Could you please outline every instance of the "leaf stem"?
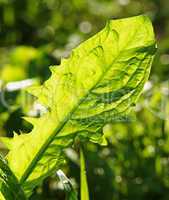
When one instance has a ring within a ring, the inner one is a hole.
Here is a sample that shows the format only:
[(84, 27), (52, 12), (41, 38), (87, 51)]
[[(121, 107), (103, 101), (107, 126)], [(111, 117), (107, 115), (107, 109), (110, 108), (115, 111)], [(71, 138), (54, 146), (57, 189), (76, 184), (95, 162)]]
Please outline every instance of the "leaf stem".
[(81, 168), (80, 172), (81, 186), (81, 192), (80, 190), (81, 194), (81, 198), (79, 199), (84, 200), (89, 200), (89, 195), (88, 184), (87, 180), (86, 171), (85, 160), (83, 150), (81, 146), (80, 151), (80, 170)]

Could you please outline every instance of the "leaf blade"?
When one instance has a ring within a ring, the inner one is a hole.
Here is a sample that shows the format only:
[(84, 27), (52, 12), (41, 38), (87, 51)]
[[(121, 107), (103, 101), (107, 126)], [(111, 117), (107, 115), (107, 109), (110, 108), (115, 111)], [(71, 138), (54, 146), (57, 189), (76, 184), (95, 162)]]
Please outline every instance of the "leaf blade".
[[(1, 181), (0, 189), (1, 195), (0, 193), (0, 198), (5, 198), (7, 200), (18, 200), (22, 199), (25, 200), (27, 199), (22, 188), (19, 183), (17, 179), (13, 173), (8, 166), (6, 161), (5, 161), (1, 155), (0, 156), (0, 183)], [(1, 196), (2, 194), (3, 196), (3, 197)]]
[(68, 59), (62, 60), (61, 66), (51, 68), (52, 76), (40, 87), (31, 89), (31, 93), (39, 98), (37, 99), (46, 106), (48, 111), (45, 115), (40, 118), (32, 119), (27, 119), (35, 126), (31, 133), (15, 137), (6, 144), (10, 147), (10, 151), (7, 157), (10, 167), (22, 184), (26, 191), (31, 191), (33, 187), (54, 171), (63, 163), (62, 154), (63, 149), (73, 144), (75, 138), (85, 138), (91, 141), (101, 143), (103, 142), (102, 133), (102, 128), (105, 124), (115, 120), (118, 117), (125, 115), (129, 112), (132, 105), (136, 103), (145, 82), (148, 78), (155, 50), (155, 42), (153, 30), (151, 23), (147, 17), (142, 16), (130, 18), (122, 20), (113, 20), (107, 24), (103, 30), (76, 48)]

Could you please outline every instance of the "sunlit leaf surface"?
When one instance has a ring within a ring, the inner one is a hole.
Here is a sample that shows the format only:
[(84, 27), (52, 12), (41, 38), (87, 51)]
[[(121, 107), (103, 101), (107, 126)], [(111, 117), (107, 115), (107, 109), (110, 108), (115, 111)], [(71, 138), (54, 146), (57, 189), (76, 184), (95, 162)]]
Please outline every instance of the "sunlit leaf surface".
[(51, 67), (52, 76), (40, 87), (31, 88), (30, 93), (37, 97), (39, 102), (43, 104), (48, 110), (41, 118), (26, 118), (34, 127), (32, 131), (28, 134), (16, 135), (11, 139), (5, 138), (0, 139), (6, 144), (10, 151), (7, 156), (9, 166), (29, 196), (34, 187), (58, 168), (64, 161), (62, 153), (63, 149), (73, 144), (76, 139), (86, 139), (96, 143), (105, 144), (105, 140), (102, 134), (102, 129), (105, 124), (119, 119), (125, 117), (136, 102), (149, 75), (152, 61), (156, 49), (153, 29), (150, 20), (145, 16), (140, 16), (119, 20), (113, 20), (108, 22), (104, 29), (77, 47), (72, 53), (68, 59), (63, 59), (60, 65)]

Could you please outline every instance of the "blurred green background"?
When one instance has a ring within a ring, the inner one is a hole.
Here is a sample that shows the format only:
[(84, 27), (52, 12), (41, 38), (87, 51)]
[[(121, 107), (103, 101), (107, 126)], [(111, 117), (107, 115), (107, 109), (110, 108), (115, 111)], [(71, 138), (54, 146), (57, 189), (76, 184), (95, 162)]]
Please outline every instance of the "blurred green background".
[[(143, 94), (135, 108), (135, 113), (128, 122), (116, 122), (105, 127), (104, 131), (108, 141), (108, 146), (102, 147), (90, 143), (85, 145), (85, 151), (87, 166), (87, 171), (91, 200), (169, 200), (169, 79), (169, 0), (0, 0), (0, 135), (12, 137), (14, 131), (18, 133), (24, 131), (28, 132), (32, 127), (22, 119), (23, 115), (35, 116), (43, 114), (44, 109), (40, 104), (34, 103), (34, 99), (25, 92), (25, 88), (33, 84), (40, 84), (50, 76), (49, 66), (59, 64), (62, 57), (67, 57), (72, 49), (80, 43), (91, 36), (102, 28), (108, 19), (127, 17), (142, 14), (147, 14), (152, 20), (155, 30), (158, 43), (158, 49), (151, 73), (150, 79), (146, 85)], [(30, 200), (59, 200), (66, 199), (63, 188), (56, 176), (48, 178), (40, 187), (36, 188)], [(76, 151), (69, 148), (66, 152), (68, 166), (67, 164), (64, 170), (78, 191), (79, 187), (79, 168), (78, 155)], [(6, 149), (0, 145), (1, 152), (6, 153)]]

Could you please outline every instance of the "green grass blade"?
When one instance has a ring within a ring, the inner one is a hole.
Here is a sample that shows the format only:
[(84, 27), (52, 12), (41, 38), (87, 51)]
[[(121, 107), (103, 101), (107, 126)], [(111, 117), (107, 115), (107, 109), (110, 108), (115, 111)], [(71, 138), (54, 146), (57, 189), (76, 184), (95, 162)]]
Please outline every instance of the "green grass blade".
[(85, 160), (82, 148), (80, 150), (80, 162), (81, 170), (80, 174), (81, 180), (81, 198), (79, 199), (84, 200), (89, 200), (89, 193), (87, 180), (86, 171)]

